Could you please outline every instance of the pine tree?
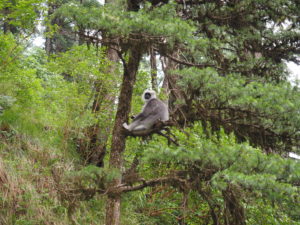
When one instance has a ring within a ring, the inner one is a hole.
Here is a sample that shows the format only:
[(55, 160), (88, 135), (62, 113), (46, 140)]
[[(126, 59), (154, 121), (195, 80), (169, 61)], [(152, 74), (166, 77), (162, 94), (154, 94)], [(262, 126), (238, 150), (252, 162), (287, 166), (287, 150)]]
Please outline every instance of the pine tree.
[[(257, 224), (300, 224), (299, 184), (300, 164), (296, 161), (286, 158), (289, 151), (299, 153), (300, 137), (299, 88), (287, 82), (288, 73), (284, 61), (299, 63), (299, 2), (295, 0), (256, 1), (252, 0), (204, 1), (189, 0), (159, 1), (109, 1), (102, 5), (93, 0), (74, 1), (52, 1), (48, 4), (50, 27), (54, 26), (53, 36), (49, 36), (46, 49), (47, 53), (53, 53), (52, 57), (38, 56), (44, 59), (43, 63), (32, 62), (23, 55), (23, 45), (17, 42), (15, 36), (5, 28), (6, 34), (0, 33), (0, 43), (1, 93), (10, 94), (16, 98), (15, 106), (6, 106), (0, 120), (0, 146), (6, 161), (11, 162), (9, 152), (19, 150), (24, 156), (19, 161), (28, 163), (27, 155), (44, 168), (25, 170), (32, 182), (38, 180), (39, 169), (52, 183), (41, 191), (31, 186), (23, 191), (19, 184), (12, 185), (6, 168), (0, 164), (1, 177), (5, 184), (0, 186), (6, 196), (0, 198), (2, 204), (9, 208), (1, 221), (21, 221), (25, 218), (32, 223), (31, 218), (38, 218), (40, 223), (54, 215), (70, 222), (86, 224), (94, 223), (117, 224), (217, 224), (232, 225)], [(145, 87), (157, 88), (155, 55), (159, 55), (163, 74), (163, 89), (160, 95), (167, 93), (171, 117), (175, 125), (168, 134), (161, 136), (154, 134), (146, 140), (127, 136), (121, 124), (128, 122), (131, 111), (138, 111), (142, 104), (139, 95)], [(1, 22), (2, 28), (7, 23), (27, 34), (33, 29), (37, 15), (32, 7), (22, 1), (12, 4), (0, 3), (0, 10), (9, 8)], [(29, 127), (38, 138), (42, 135), (49, 141), (40, 152), (38, 141), (27, 141), (28, 133), (22, 134)], [(36, 211), (27, 210), (22, 198), (31, 200)], [(13, 156), (12, 168), (18, 168), (20, 153)], [(67, 167), (63, 165), (70, 151), (73, 158)], [(50, 147), (56, 141), (60, 151), (52, 152)], [(22, 197), (17, 199), (11, 190), (18, 190)], [(51, 189), (55, 199), (48, 198), (47, 188)], [(75, 159), (73, 149), (78, 149), (81, 157)], [(118, 65), (121, 65), (122, 79), (118, 79)], [(43, 218), (33, 214), (41, 209)], [(146, 66), (151, 74), (146, 74), (141, 68)], [(82, 218), (83, 212), (90, 212), (88, 218)], [(97, 163), (102, 169), (85, 164)], [(59, 37), (63, 37), (71, 45), (66, 45)], [(20, 140), (16, 145), (10, 145), (14, 140)], [(28, 12), (31, 20), (26, 20)], [(102, 219), (104, 208), (106, 216)], [(82, 45), (71, 47), (75, 43)], [(19, 211), (19, 205), (25, 206)]]
[[(201, 121), (205, 132), (210, 139), (215, 139), (208, 134), (215, 131), (218, 135), (223, 126), (227, 133), (234, 132), (240, 143), (249, 140), (251, 145), (261, 147), (266, 153), (275, 152), (283, 155), (299, 146), (299, 90), (286, 82), (287, 74), (283, 60), (298, 62), (296, 56), (299, 52), (299, 35), (296, 29), (299, 22), (295, 19), (300, 5), (295, 1), (250, 1), (196, 1), (154, 2), (123, 1), (119, 4), (115, 2), (100, 7), (64, 6), (60, 9), (61, 13), (77, 24), (77, 28), (87, 24), (88, 29), (96, 31), (88, 38), (100, 44), (112, 43), (123, 63), (123, 77), (112, 139), (110, 158), (110, 168), (122, 170), (126, 137), (122, 130), (122, 123), (128, 120), (134, 84), (141, 57), (147, 53), (146, 49), (153, 49), (164, 58), (165, 79), (171, 92), (170, 103), (171, 113), (181, 127), (191, 126), (197, 121)], [(214, 155), (208, 163), (204, 163), (207, 156), (203, 154), (198, 160), (189, 161), (194, 157), (182, 152), (189, 152), (188, 144), (184, 144), (179, 150), (185, 150), (176, 155), (174, 167), (175, 172), (162, 172), (167, 176), (147, 181), (134, 187), (124, 185), (119, 177), (109, 184), (106, 224), (119, 224), (121, 193), (161, 184), (165, 184), (183, 191), (195, 191), (209, 206), (212, 224), (246, 224), (246, 218), (242, 201), (242, 191), (246, 195), (247, 185), (243, 181), (255, 182), (261, 179), (246, 173), (236, 177), (231, 175), (243, 169), (234, 163), (237, 159), (232, 155)], [(154, 158), (163, 163), (172, 157), (173, 153), (167, 151), (163, 157), (157, 157), (157, 153), (153, 153)], [(217, 139), (216, 149), (231, 152), (222, 141)], [(271, 190), (281, 183), (274, 177), (270, 179)], [(210, 185), (202, 187), (206, 182), (212, 183), (217, 179), (216, 186), (223, 182), (224, 186), (217, 188)], [(237, 156), (246, 151), (232, 143), (232, 147), (238, 151)], [(106, 33), (105, 40), (98, 36), (100, 30)], [(217, 203), (215, 198), (223, 199), (224, 207)], [(217, 165), (218, 158), (225, 163)], [(167, 148), (162, 145), (157, 152)], [(258, 170), (263, 178), (263, 171)], [(203, 145), (195, 139), (199, 146)], [(228, 157), (228, 162), (222, 158)], [(256, 169), (248, 167), (249, 171)], [(197, 145), (192, 146), (197, 149)]]

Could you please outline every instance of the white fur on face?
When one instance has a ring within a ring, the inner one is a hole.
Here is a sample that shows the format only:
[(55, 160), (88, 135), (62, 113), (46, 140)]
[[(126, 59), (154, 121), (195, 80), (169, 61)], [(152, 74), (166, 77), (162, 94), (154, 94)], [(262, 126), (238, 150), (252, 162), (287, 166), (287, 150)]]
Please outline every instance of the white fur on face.
[[(145, 90), (142, 96), (142, 99), (145, 103), (146, 102), (152, 99), (156, 98), (156, 92), (153, 90)], [(151, 98), (149, 99), (145, 99), (144, 97), (146, 93), (150, 93), (151, 94)]]

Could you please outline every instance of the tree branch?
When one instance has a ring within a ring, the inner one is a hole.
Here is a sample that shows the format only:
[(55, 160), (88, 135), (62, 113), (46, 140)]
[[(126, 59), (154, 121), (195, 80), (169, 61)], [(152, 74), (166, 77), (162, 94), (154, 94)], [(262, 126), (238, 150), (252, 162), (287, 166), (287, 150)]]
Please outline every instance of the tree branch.
[(167, 184), (173, 184), (177, 186), (182, 186), (182, 185), (186, 186), (187, 184), (186, 180), (180, 178), (175, 176), (167, 176), (169, 177), (164, 177), (153, 179), (148, 181), (142, 180), (143, 183), (135, 186), (122, 186), (118, 188), (118, 191), (123, 192), (128, 192), (133, 191), (140, 190), (146, 187), (152, 187), (156, 185)]
[[(191, 66), (196, 67), (201, 69), (207, 67), (213, 67), (219, 69), (221, 69), (215, 66), (217, 65), (207, 63), (201, 64), (197, 64), (181, 60), (172, 56), (171, 55), (160, 52), (160, 54), (166, 57), (167, 57), (173, 61), (177, 63), (182, 64), (187, 66)], [(159, 50), (157, 49), (156, 49), (157, 51)]]
[[(168, 133), (169, 134), (170, 134), (170, 130), (167, 128), (170, 126), (174, 126), (174, 122), (169, 120), (170, 121), (160, 121), (160, 120), (156, 122), (151, 129), (135, 131), (130, 131), (124, 128), (125, 129), (123, 129), (126, 136), (139, 137), (145, 137), (150, 136), (155, 133), (164, 137), (168, 139), (168, 141), (173, 143), (178, 146), (180, 146), (179, 145), (176, 140), (168, 135), (161, 132), (163, 130), (167, 131)], [(174, 138), (174, 135), (173, 136)]]

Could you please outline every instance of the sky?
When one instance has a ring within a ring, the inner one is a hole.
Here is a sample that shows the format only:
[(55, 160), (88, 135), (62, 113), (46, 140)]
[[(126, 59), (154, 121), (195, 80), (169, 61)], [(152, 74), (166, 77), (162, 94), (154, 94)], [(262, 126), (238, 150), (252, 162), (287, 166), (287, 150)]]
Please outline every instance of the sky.
[(292, 62), (288, 62), (287, 65), (290, 72), (291, 73), (290, 80), (293, 83), (295, 83), (296, 80), (300, 81), (300, 66)]

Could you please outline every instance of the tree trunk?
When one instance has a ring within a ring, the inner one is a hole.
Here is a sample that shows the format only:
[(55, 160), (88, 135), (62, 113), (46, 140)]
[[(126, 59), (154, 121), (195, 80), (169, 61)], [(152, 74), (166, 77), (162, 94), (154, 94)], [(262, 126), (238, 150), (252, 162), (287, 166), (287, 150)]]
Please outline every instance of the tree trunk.
[[(17, 34), (18, 32), (18, 31), (17, 27), (9, 23), (11, 20), (12, 22), (12, 20), (9, 15), (11, 12), (11, 7), (7, 7), (3, 8), (3, 9), (1, 13), (3, 13), (3, 18), (7, 17), (7, 18), (3, 20), (3, 23), (2, 27), (4, 34), (6, 34), (10, 32), (13, 34)], [(9, 2), (13, 5), (11, 6), (15, 6), (15, 3), (10, 1)]]
[[(111, 151), (110, 154), (109, 166), (111, 169), (115, 169), (119, 170), (121, 175), (121, 169), (123, 165), (123, 161), (122, 154), (125, 148), (126, 141), (126, 137), (123, 131), (122, 124), (128, 121), (128, 116), (130, 111), (133, 88), (135, 82), (139, 64), (142, 55), (139, 46), (133, 46), (131, 50), (129, 50), (129, 58), (128, 63), (124, 63), (124, 71), (123, 80), (119, 97), (118, 105), (114, 127), (113, 131)], [(106, 225), (116, 225), (120, 224), (120, 208), (121, 194), (117, 194), (113, 195), (109, 194), (106, 205)], [(110, 183), (110, 187), (116, 186), (121, 184), (122, 177), (118, 177)]]
[[(185, 102), (185, 98), (184, 93), (178, 85), (178, 81), (179, 77), (175, 74), (172, 74), (172, 71), (178, 69), (179, 64), (176, 62), (167, 57), (162, 57), (162, 67), (165, 77), (164, 76), (163, 86), (164, 90), (165, 90), (169, 97), (168, 102), (169, 109), (172, 116), (172, 119), (177, 122), (182, 126), (186, 126), (185, 125), (187, 121), (187, 112), (189, 112), (189, 109), (184, 108), (180, 105), (179, 104), (175, 104), (175, 102), (180, 101), (181, 101)], [(177, 58), (179, 57), (178, 52), (177, 53), (176, 51), (172, 53), (173, 58)]]
[(154, 47), (150, 47), (150, 56), (151, 72), (151, 77), (152, 89), (156, 91), (158, 90), (157, 75), (157, 70), (156, 57), (155, 52), (153, 48)]
[[(45, 50), (48, 56), (49, 55), (54, 52), (53, 47), (53, 39), (51, 37), (47, 36), (46, 37), (45, 46)], [(53, 3), (52, 3), (48, 1), (48, 10), (47, 14), (48, 20), (54, 12), (54, 8)], [(46, 26), (46, 33), (50, 32), (50, 30), (49, 26)], [(53, 21), (51, 21), (51, 24), (53, 24)]]
[[(63, 3), (59, 1), (50, 1), (50, 0), (46, 3), (48, 4), (48, 9), (47, 16), (51, 25), (56, 25), (59, 29), (50, 37), (48, 36), (46, 37), (45, 46), (46, 53), (49, 55), (55, 53), (64, 52), (68, 50), (72, 47), (76, 40), (76, 35), (73, 33), (71, 24), (67, 23), (65, 19), (54, 15), (55, 12)], [(50, 32), (50, 27), (46, 26), (46, 33)]]
[[(111, 131), (112, 125), (107, 123), (101, 125), (98, 123), (90, 128), (90, 137), (89, 149), (86, 149), (86, 151), (91, 153), (91, 155), (87, 162), (98, 166), (99, 167), (104, 167), (104, 158), (106, 154), (106, 148), (108, 139)], [(107, 113), (112, 114), (114, 113), (115, 96), (108, 91), (107, 89), (104, 94), (100, 87), (96, 87), (96, 92), (93, 104), (93, 113), (97, 113), (101, 110), (100, 108), (101, 102), (106, 101), (111, 102), (109, 108), (106, 108)], [(109, 67), (107, 72), (110, 74), (115, 74), (116, 68), (116, 64), (119, 59), (117, 52), (108, 46), (106, 53), (107, 57), (112, 63)]]
[(228, 185), (227, 189), (222, 192), (225, 204), (224, 217), (224, 224), (227, 225), (246, 225), (246, 222), (244, 209), (241, 203), (241, 197), (237, 186), (232, 185)]

